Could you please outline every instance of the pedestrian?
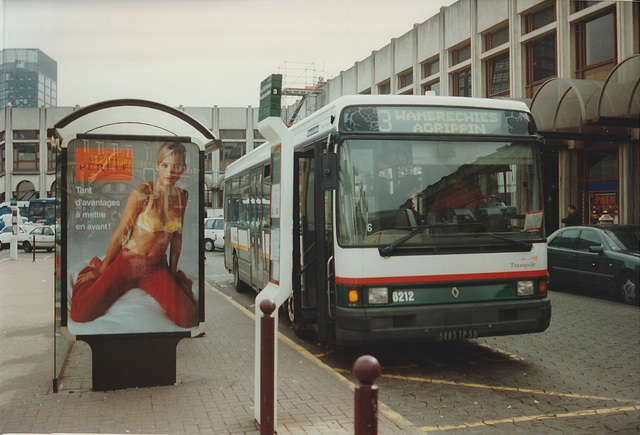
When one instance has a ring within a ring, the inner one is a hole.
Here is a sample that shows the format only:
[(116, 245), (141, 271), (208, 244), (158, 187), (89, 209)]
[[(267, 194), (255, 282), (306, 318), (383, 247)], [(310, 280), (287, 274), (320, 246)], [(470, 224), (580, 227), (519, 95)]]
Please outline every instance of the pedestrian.
[(568, 206), (568, 213), (567, 217), (564, 218), (560, 221), (566, 225), (564, 226), (577, 226), (582, 224), (582, 221), (580, 215), (577, 211), (576, 207), (573, 203)]

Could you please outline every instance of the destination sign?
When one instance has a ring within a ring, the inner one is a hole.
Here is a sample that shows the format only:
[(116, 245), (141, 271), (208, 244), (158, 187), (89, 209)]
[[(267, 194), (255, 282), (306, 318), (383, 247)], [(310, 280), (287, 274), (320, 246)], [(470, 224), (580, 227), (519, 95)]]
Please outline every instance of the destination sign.
[(389, 106), (385, 107), (365, 106), (344, 108), (340, 129), (344, 132), (415, 133), (424, 133), (450, 135), (531, 135), (530, 126), (530, 117), (527, 113), (490, 109), (435, 107), (411, 107)]

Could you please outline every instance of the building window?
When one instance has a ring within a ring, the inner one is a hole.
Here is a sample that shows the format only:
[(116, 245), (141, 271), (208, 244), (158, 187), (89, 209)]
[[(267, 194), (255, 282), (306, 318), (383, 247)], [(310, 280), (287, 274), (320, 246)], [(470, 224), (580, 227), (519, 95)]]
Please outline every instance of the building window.
[(532, 98), (537, 90), (547, 79), (557, 76), (556, 47), (556, 33), (532, 42), (526, 45), (526, 79), (527, 97)]
[(226, 129), (222, 130), (221, 128), (220, 133), (220, 138), (223, 139), (246, 139), (246, 130), (240, 129)]
[(14, 144), (14, 170), (19, 171), (35, 171), (39, 170), (38, 159), (38, 143), (21, 143), (19, 144)]
[(209, 154), (205, 154), (204, 159), (204, 168), (206, 172), (211, 172), (213, 167), (212, 162), (213, 158), (212, 157), (212, 153), (207, 153)]
[(387, 82), (380, 83), (378, 86), (378, 94), (391, 94), (391, 90), (390, 81), (385, 81)]
[(253, 132), (254, 137), (253, 146), (254, 149), (266, 143), (266, 138), (256, 129), (254, 129)]
[(13, 133), (13, 139), (16, 140), (38, 140), (39, 138), (39, 131), (37, 130), (15, 130)]
[(525, 16), (525, 28), (527, 33), (534, 31), (556, 21), (555, 10), (555, 1), (548, 6), (536, 12), (529, 14)]
[(453, 79), (453, 96), (460, 96), (471, 97), (471, 69), (467, 69), (455, 73), (452, 75)]
[(368, 88), (359, 93), (362, 95), (370, 95), (372, 91), (371, 92), (371, 88)]
[(466, 46), (456, 49), (451, 52), (451, 66), (459, 64), (471, 58), (471, 49), (470, 45), (466, 45)]
[(229, 164), (243, 156), (245, 153), (245, 142), (223, 142), (223, 147), (220, 151), (221, 153), (220, 166), (220, 170), (224, 171)]
[(428, 91), (433, 91), (436, 96), (442, 95), (440, 93), (440, 83), (441, 82), (438, 81), (430, 83), (421, 86), (423, 87), (421, 89), (423, 96)]
[(397, 75), (398, 81), (398, 90), (399, 90), (412, 85), (413, 83), (413, 71), (414, 70), (410, 69), (408, 70), (403, 72)]
[(5, 153), (5, 143), (1, 143), (0, 146), (0, 174), (4, 174), (5, 172), (5, 166), (6, 162)]
[(36, 199), (39, 197), (39, 193), (35, 191), (35, 187), (31, 181), (26, 180), (21, 182), (17, 185), (16, 190), (14, 197), (19, 201), (28, 201), (32, 199)]
[(223, 147), (219, 150), (220, 162), (220, 171), (224, 171), (229, 164), (246, 154), (246, 130), (242, 129), (220, 129), (220, 138), (222, 141)]
[(578, 52), (576, 77), (582, 79), (604, 80), (615, 64), (616, 62), (616, 50), (615, 19), (612, 11), (608, 13), (576, 24), (575, 28), (577, 41)]
[(588, 1), (578, 0), (573, 3), (574, 9), (573, 7), (573, 12), (576, 12), (596, 5), (600, 3), (600, 1)]
[(488, 97), (503, 96), (509, 96), (509, 55), (503, 55), (487, 60), (487, 79), (488, 77), (487, 94)]
[(435, 74), (439, 74), (440, 70), (440, 64), (439, 59), (436, 58), (435, 60), (429, 61), (426, 62), (421, 65), (422, 73), (422, 77), (423, 79), (431, 76)]
[(501, 29), (485, 35), (485, 51), (487, 51), (500, 46), (509, 42), (509, 30), (508, 26)]
[(57, 149), (53, 148), (50, 142), (47, 142), (47, 170), (50, 171), (55, 171), (56, 167), (56, 161), (58, 153)]

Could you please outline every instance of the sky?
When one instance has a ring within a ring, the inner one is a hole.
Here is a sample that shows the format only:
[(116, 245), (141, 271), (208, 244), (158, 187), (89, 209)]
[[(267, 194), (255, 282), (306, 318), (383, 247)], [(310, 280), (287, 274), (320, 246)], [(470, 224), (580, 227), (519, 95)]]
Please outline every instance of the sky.
[(283, 73), (286, 85), (301, 86), (320, 76), (330, 79), (407, 32), (417, 23), (422, 23), (439, 12), (440, 7), (452, 4), (454, 0), (169, 0), (1, 0), (1, 48), (38, 48), (56, 61), (58, 66), (58, 106), (82, 106), (117, 98), (142, 98), (175, 107), (234, 107), (259, 106), (259, 83), (272, 74)]

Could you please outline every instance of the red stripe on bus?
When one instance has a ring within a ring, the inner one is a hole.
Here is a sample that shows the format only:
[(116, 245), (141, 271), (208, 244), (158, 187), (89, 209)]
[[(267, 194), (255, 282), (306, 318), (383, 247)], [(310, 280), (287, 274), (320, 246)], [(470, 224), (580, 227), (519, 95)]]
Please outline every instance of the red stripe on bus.
[(336, 277), (336, 283), (344, 285), (369, 285), (419, 283), (426, 283), (456, 281), (482, 281), (498, 279), (532, 278), (537, 277), (542, 277), (547, 275), (547, 270), (536, 270), (534, 271), (500, 272), (485, 273), (463, 274), (430, 275), (412, 276), (381, 277), (361, 278), (356, 278)]

